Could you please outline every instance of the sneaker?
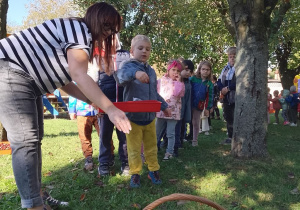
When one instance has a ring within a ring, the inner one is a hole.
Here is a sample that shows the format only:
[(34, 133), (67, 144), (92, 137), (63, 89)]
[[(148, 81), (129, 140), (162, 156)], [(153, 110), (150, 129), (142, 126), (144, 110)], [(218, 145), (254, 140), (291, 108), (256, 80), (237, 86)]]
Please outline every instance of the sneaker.
[(42, 197), (44, 204), (45, 204), (44, 207), (48, 205), (52, 207), (64, 206), (68, 206), (69, 204), (68, 202), (60, 201), (56, 199), (55, 199), (49, 195), (46, 191), (44, 191)]
[(109, 163), (101, 163), (98, 168), (98, 172), (100, 176), (108, 176), (109, 174)]
[(93, 168), (93, 160), (91, 156), (89, 156), (85, 159), (84, 170), (91, 171)]
[(284, 121), (283, 125), (289, 125), (291, 123), (288, 121)]
[(293, 127), (297, 127), (297, 124), (293, 123), (291, 123), (290, 126)]
[(194, 147), (198, 146), (198, 141), (192, 141), (192, 146)]
[(121, 168), (122, 175), (127, 176), (129, 175), (129, 171), (130, 169), (128, 163), (129, 162), (123, 162)]
[(131, 177), (130, 183), (130, 187), (133, 188), (139, 188), (140, 186), (140, 175), (138, 174), (133, 174)]
[(207, 131), (206, 130), (205, 135), (209, 135), (211, 134)]
[(158, 184), (162, 184), (162, 181), (160, 180), (159, 171), (152, 171), (154, 172), (150, 171), (149, 170), (148, 177), (151, 181), (153, 184), (157, 184), (158, 186)]
[(231, 145), (231, 138), (228, 138), (223, 141), (219, 143), (221, 144), (224, 145)]
[(187, 142), (188, 140), (187, 139), (183, 139), (183, 142)]
[(276, 122), (274, 122), (273, 125), (278, 125), (278, 123)]
[(171, 154), (167, 152), (166, 152), (164, 157), (163, 160), (163, 161), (168, 160), (173, 158), (172, 154)]

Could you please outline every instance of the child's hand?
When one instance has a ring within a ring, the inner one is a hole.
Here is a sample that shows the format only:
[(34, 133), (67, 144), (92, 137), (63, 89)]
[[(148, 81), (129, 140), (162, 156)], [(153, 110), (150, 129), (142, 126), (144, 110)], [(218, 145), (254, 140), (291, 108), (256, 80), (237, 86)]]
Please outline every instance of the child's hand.
[(137, 71), (135, 75), (136, 79), (137, 79), (142, 83), (149, 83), (149, 77), (145, 72), (141, 71)]
[(166, 117), (171, 117), (171, 110), (172, 109), (168, 108), (163, 111), (163, 112)]

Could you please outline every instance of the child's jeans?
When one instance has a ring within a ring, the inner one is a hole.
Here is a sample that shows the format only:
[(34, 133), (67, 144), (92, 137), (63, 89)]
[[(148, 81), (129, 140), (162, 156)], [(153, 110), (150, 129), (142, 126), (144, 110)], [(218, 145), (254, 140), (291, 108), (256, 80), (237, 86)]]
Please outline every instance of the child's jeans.
[(277, 124), (279, 124), (279, 116), (278, 118), (280, 110), (275, 110), (275, 119)]
[(129, 174), (140, 174), (142, 168), (141, 147), (143, 142), (144, 155), (147, 162), (148, 167), (149, 171), (157, 171), (160, 167), (158, 163), (157, 154), (156, 132), (155, 127), (155, 119), (150, 124), (146, 125), (140, 125), (130, 122), (132, 129), (129, 134), (126, 134), (127, 141), (128, 161), (130, 170)]
[(288, 114), (287, 116), (288, 110), (283, 110), (282, 108), (282, 114), (281, 112), (282, 117), (284, 120), (284, 122), (289, 121), (288, 118)]
[(175, 127), (178, 120), (168, 119), (161, 118), (157, 118), (156, 121), (157, 142), (159, 145), (158, 141), (160, 141), (162, 134), (166, 128), (166, 133), (168, 140), (168, 146), (166, 152), (173, 154), (174, 147), (175, 143)]
[(41, 183), (41, 164), (42, 160), (41, 155), (41, 141), (43, 137), (43, 105), (40, 91), (32, 77), (20, 70), (14, 69), (8, 66), (8, 62), (0, 60), (0, 114), (0, 120), (7, 131), (7, 136), (12, 148), (12, 165), (16, 183), (21, 197), (22, 208), (30, 208), (43, 205), (43, 201), (40, 195)]
[[(100, 163), (108, 163), (112, 161), (113, 161), (113, 156), (111, 152), (111, 148), (113, 147), (112, 137), (113, 133), (114, 125), (110, 120), (108, 116), (109, 115), (104, 115), (98, 118), (98, 122), (100, 127), (100, 142), (99, 149), (100, 153), (98, 159)], [(129, 160), (126, 156), (126, 152), (124, 151), (126, 147), (123, 145), (126, 145), (126, 136), (123, 132), (116, 129), (116, 133), (119, 141), (119, 147), (118, 151), (121, 162), (126, 162)]]
[(83, 153), (85, 157), (86, 158), (93, 155), (93, 151), (92, 144), (91, 139), (92, 141), (91, 133), (92, 135), (93, 128), (94, 126), (99, 136), (99, 132), (98, 117), (96, 116), (77, 116), (77, 120), (78, 132), (81, 143)]

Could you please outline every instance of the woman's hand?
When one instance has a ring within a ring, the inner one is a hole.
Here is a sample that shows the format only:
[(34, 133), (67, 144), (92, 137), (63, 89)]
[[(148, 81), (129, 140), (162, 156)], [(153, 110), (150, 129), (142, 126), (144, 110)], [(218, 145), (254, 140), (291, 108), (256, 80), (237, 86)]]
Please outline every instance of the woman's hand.
[(129, 133), (131, 129), (131, 125), (129, 121), (124, 112), (120, 110), (114, 106), (112, 106), (107, 109), (106, 113), (108, 116), (111, 122), (115, 125), (117, 129), (124, 132), (125, 133), (129, 134)]

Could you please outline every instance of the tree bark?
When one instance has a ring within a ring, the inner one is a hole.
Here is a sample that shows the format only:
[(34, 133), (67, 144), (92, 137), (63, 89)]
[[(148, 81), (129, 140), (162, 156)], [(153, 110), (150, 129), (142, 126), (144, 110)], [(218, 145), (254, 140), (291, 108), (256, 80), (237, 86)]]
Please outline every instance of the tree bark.
[(6, 27), (7, 19), (8, 4), (8, 0), (0, 0), (0, 39), (5, 38), (7, 35)]
[(235, 27), (237, 39), (237, 54), (235, 66), (237, 80), (235, 108), (234, 127), (232, 143), (232, 155), (236, 157), (247, 158), (267, 156), (266, 136), (267, 134), (267, 80), (268, 54), (268, 39), (266, 35), (267, 29), (264, 24), (264, 17), (261, 11), (264, 11), (264, 1), (259, 1), (229, 0), (231, 18)]

